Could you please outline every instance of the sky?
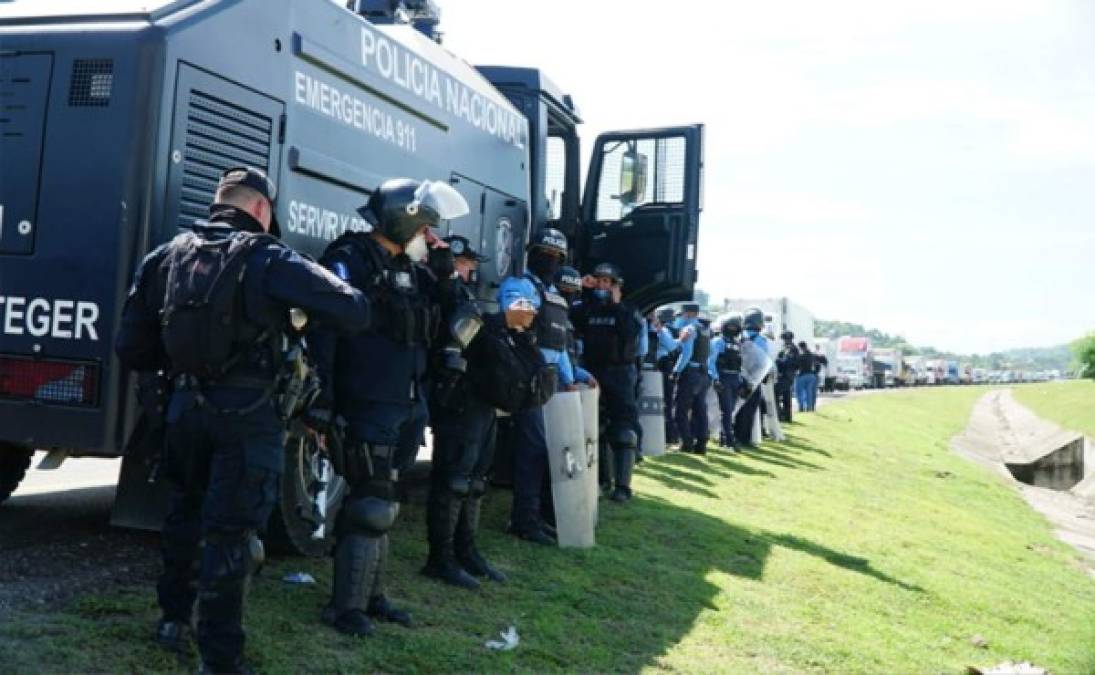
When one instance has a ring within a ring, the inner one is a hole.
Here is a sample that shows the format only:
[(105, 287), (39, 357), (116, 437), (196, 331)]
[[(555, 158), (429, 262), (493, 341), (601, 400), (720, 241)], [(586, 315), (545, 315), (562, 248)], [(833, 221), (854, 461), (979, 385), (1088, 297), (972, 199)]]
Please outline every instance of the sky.
[(915, 344), (968, 353), (1063, 343), (1095, 329), (1095, 4), (1092, 0), (706, 1), (681, 4), (640, 0), (555, 0), (549, 3), (505, 0), (440, 0), (445, 46), (470, 63), (540, 67), (577, 102), (586, 123), (580, 129), (586, 150), (600, 131), (703, 122), (706, 126), (706, 199), (699, 236), (699, 286), (715, 299), (789, 296), (821, 318), (846, 320), (902, 335)]

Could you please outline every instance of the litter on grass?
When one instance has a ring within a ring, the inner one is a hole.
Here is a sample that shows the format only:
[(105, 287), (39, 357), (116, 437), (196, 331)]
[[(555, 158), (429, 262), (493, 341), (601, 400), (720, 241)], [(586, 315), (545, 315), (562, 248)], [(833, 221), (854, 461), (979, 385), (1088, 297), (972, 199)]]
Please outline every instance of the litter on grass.
[(509, 651), (515, 649), (519, 643), (519, 636), (514, 625), (510, 625), (507, 631), (500, 632), (501, 641), (497, 640), (490, 640), (485, 643), (486, 648), (496, 651)]

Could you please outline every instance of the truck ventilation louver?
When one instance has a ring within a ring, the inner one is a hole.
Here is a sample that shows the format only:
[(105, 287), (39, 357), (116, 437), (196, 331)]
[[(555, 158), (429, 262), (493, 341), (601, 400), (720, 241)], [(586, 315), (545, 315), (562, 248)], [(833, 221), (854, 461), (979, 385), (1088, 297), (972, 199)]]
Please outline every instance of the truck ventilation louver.
[(180, 227), (189, 227), (197, 219), (205, 218), (220, 176), (227, 169), (239, 166), (249, 166), (269, 171), (268, 160), (274, 126), (270, 118), (195, 90), (191, 90), (187, 106), (187, 122), (182, 186), (177, 223)]
[(72, 107), (103, 107), (108, 106), (111, 98), (113, 81), (113, 59), (79, 59), (74, 61), (68, 103)]

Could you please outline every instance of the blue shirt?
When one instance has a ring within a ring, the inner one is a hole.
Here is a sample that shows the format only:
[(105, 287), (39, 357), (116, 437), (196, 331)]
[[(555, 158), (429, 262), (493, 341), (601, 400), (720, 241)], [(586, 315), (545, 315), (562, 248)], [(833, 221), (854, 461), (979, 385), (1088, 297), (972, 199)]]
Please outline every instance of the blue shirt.
[[(537, 284), (542, 282), (534, 281), (531, 275), (527, 274), (521, 277), (508, 277), (501, 283), (498, 293), (498, 301), (502, 312), (513, 303), (521, 298), (530, 302), (536, 310), (540, 310), (541, 300)], [(575, 369), (572, 364), (566, 351), (555, 350), (540, 347), (541, 352), (546, 362), (556, 366), (559, 371), (560, 386), (567, 387), (577, 382), (589, 382), (589, 373), (580, 368)], [(555, 285), (549, 285), (544, 289), (551, 292), (557, 292)]]
[(710, 375), (713, 380), (719, 380), (719, 375), (716, 365), (717, 357), (721, 354), (726, 351), (727, 345), (726, 338), (721, 335), (712, 340), (710, 353), (707, 366)]
[(691, 327), (688, 337), (675, 341), (679, 344), (681, 352), (673, 371), (679, 373), (683, 372), (691, 360), (695, 340), (698, 334), (700, 328), (698, 318), (682, 318), (678, 319), (678, 330), (682, 330), (687, 327)]
[(680, 346), (678, 341), (673, 337), (667, 326), (662, 326), (656, 333), (657, 343), (656, 358), (659, 359), (666, 357), (671, 352), (675, 350)]

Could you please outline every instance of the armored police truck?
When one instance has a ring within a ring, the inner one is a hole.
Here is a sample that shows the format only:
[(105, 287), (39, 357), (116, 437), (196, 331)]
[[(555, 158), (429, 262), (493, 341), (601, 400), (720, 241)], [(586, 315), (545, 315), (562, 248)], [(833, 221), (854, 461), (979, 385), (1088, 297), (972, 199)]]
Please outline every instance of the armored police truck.
[[(139, 525), (161, 492), (153, 481), (151, 452), (137, 452), (134, 380), (112, 354), (113, 338), (132, 273), (144, 253), (205, 216), (220, 172), (235, 165), (264, 168), (278, 183), (277, 213), (287, 244), (314, 255), (345, 230), (368, 228), (355, 211), (385, 177), (447, 179), (472, 205), (470, 214), (447, 223), (446, 230), (476, 241), (492, 259), (481, 272), (479, 294), (489, 304), (502, 277), (521, 272), (529, 232), (548, 224), (567, 233), (574, 258), (583, 269), (607, 260), (623, 268), (631, 301), (642, 309), (692, 296), (702, 184), (702, 125), (608, 133), (596, 139), (584, 191), (581, 195), (577, 107), (545, 75), (533, 68), (470, 66), (441, 46), (437, 31), (439, 14), (432, 0), (361, 0), (349, 3), (315, 0), (11, 0), (0, 4), (0, 500), (9, 496), (24, 475), (34, 449), (50, 451), (43, 462), (55, 466), (67, 456), (125, 457), (113, 517), (120, 524)], [(314, 500), (337, 500), (337, 490), (315, 495), (312, 457), (301, 440), (290, 441), (281, 507), (272, 524), (298, 551), (323, 551), (307, 514), (330, 513)]]

